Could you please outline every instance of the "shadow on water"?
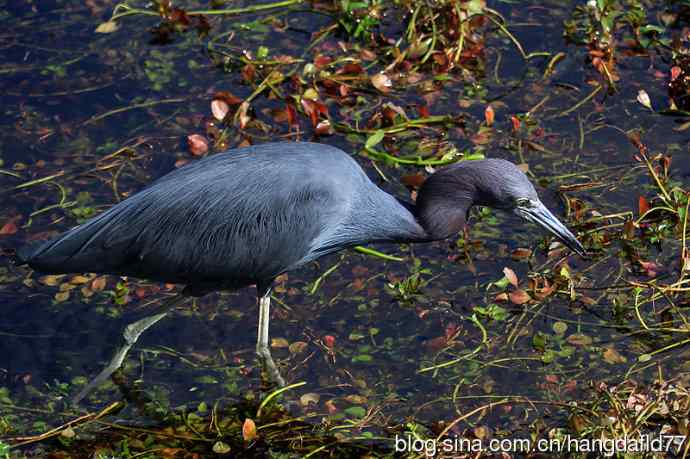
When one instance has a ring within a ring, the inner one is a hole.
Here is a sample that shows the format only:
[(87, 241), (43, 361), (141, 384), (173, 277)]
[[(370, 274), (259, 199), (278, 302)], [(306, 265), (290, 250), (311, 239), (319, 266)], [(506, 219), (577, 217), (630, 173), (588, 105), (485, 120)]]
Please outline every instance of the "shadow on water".
[[(493, 11), (462, 23), (472, 29), (454, 70), (444, 55), (427, 47), (460, 39), (452, 34), (430, 43), (430, 28), (395, 66), (395, 40), (382, 39), (408, 33), (409, 16), (386, 14), (359, 37), (356, 25), (376, 17), (316, 3), (227, 18), (210, 17), (208, 36), (196, 16), (151, 31), (159, 18), (140, 14), (121, 19), (114, 33), (93, 33), (113, 13), (113, 2), (58, 0), (51, 2), (0, 1), (2, 63), (0, 71), (0, 225), (0, 351), (0, 458), (5, 444), (30, 443), (20, 454), (41, 455), (51, 450), (122, 455), (159, 448), (199, 457), (231, 451), (234, 456), (327, 454), (339, 457), (392, 455), (395, 434), (430, 440), (448, 434), (477, 439), (621, 432), (600, 420), (608, 416), (641, 433), (630, 418), (641, 407), (657, 414), (661, 401), (688, 400), (687, 296), (684, 283), (674, 290), (659, 289), (684, 276), (683, 197), (688, 183), (687, 112), (661, 113), (669, 98), (669, 73), (680, 64), (666, 52), (672, 42), (646, 49), (628, 42), (649, 36), (681, 40), (686, 11), (675, 4), (638, 4), (660, 31), (621, 26), (616, 32), (615, 66), (606, 67), (604, 50), (575, 40), (598, 26), (577, 13), (576, 2), (495, 3)], [(253, 288), (196, 299), (144, 335), (118, 376), (87, 398), (84, 411), (64, 404), (107, 361), (131, 317), (161, 302), (174, 286), (83, 273), (67, 276), (42, 275), (11, 264), (12, 250), (29, 241), (42, 240), (78, 224), (195, 157), (185, 138), (200, 133), (214, 154), (227, 148), (279, 139), (318, 140), (351, 151), (376, 183), (397, 197), (412, 198), (421, 176), (458, 155), (502, 157), (527, 166), (545, 204), (565, 217), (594, 254), (589, 260), (569, 256), (515, 216), (475, 208), (468, 233), (436, 244), (372, 247), (404, 260), (393, 262), (351, 251), (329, 257), (277, 279), (271, 325), (272, 351), (292, 389), (278, 395), (260, 385), (254, 354), (257, 315)], [(653, 169), (673, 195), (675, 218), (644, 220), (642, 214), (661, 203)], [(231, 111), (224, 123), (212, 117), (211, 100), (223, 100)], [(391, 91), (371, 77), (384, 70), (394, 78)], [(672, 433), (683, 432), (677, 408), (669, 415)], [(80, 421), (45, 437), (40, 435), (76, 419)], [(281, 72), (283, 79), (264, 85), (272, 71)], [(640, 90), (653, 100), (653, 111), (644, 105)], [(658, 433), (663, 423), (648, 422), (647, 430)], [(130, 402), (96, 416), (123, 398)], [(576, 25), (569, 40), (563, 36), (572, 20)], [(669, 165), (655, 154), (675, 157)], [(645, 150), (654, 166), (645, 167)]]

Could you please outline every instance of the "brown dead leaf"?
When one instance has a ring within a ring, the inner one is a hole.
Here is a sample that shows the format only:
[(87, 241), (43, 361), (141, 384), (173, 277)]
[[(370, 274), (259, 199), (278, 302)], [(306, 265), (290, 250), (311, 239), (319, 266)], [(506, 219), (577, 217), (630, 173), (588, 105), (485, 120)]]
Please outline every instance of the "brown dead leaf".
[(60, 279), (64, 277), (64, 275), (45, 275), (47, 276), (43, 276), (38, 279), (39, 283), (40, 283), (47, 286), (56, 286), (60, 283)]
[(91, 283), (91, 289), (94, 291), (101, 291), (105, 288), (106, 284), (106, 278), (102, 276), (94, 279)]
[(519, 305), (527, 303), (531, 299), (529, 295), (525, 291), (521, 289), (517, 289), (509, 294), (510, 301), (515, 304)]
[(400, 178), (400, 181), (406, 186), (412, 188), (420, 188), (427, 178), (421, 174), (414, 174), (412, 175), (405, 175)]
[(107, 21), (98, 25), (95, 30), (96, 33), (100, 33), (105, 34), (114, 32), (118, 30), (119, 26), (119, 24), (115, 21)]
[(89, 282), (89, 278), (82, 275), (77, 275), (72, 277), (69, 281), (72, 284), (77, 285), (81, 285), (85, 284)]
[(577, 346), (587, 346), (593, 343), (592, 338), (586, 335), (577, 333), (570, 335), (566, 338), (567, 343)]
[(385, 74), (381, 73), (377, 73), (371, 77), (371, 81), (373, 86), (378, 90), (383, 93), (389, 93), (393, 85), (391, 80), (389, 76)]
[(245, 101), (240, 104), (237, 114), (239, 121), (239, 125), (241, 129), (244, 129), (251, 119), (251, 117), (247, 113), (250, 106), (249, 102)]
[(289, 342), (284, 338), (272, 338), (271, 343), (271, 347), (274, 348), (285, 348), (289, 347)]
[(621, 355), (618, 351), (611, 347), (608, 348), (605, 348), (605, 351), (603, 353), (603, 358), (607, 363), (612, 364), (625, 363), (628, 359)]
[(333, 400), (332, 399), (325, 402), (324, 405), (328, 412), (328, 413), (332, 415), (336, 413), (338, 410)]
[(303, 394), (300, 398), (300, 404), (305, 407), (313, 404), (314, 405), (318, 404), (320, 397), (321, 396), (317, 393), (305, 393), (307, 394)]
[(532, 254), (532, 253), (531, 249), (523, 248), (515, 248), (511, 253), (511, 257), (515, 259), (522, 259), (529, 258)]
[(69, 294), (69, 290), (65, 291), (61, 291), (55, 294), (54, 297), (55, 301), (59, 303), (62, 302), (66, 301), (69, 297), (70, 293)]
[(501, 292), (495, 296), (494, 300), (498, 302), (507, 302), (509, 299), (508, 294), (505, 292)]

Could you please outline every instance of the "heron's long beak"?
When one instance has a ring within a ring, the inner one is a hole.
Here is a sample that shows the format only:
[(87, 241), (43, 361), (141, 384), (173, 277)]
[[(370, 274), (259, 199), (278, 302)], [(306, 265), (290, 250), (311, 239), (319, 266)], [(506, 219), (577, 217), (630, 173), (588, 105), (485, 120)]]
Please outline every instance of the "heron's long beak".
[(515, 207), (515, 211), (519, 216), (544, 228), (553, 234), (568, 247), (579, 255), (583, 257), (587, 256), (586, 250), (572, 233), (539, 201), (530, 201), (529, 205)]

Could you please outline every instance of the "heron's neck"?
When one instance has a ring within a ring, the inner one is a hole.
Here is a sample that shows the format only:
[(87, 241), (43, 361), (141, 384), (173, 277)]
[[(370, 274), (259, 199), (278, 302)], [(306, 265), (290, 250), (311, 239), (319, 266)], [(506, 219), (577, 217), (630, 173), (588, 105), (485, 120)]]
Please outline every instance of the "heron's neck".
[(446, 168), (432, 174), (424, 183), (419, 191), (415, 207), (415, 215), (420, 224), (431, 240), (442, 240), (454, 235), (463, 230), (466, 222), (467, 213), (475, 200), (477, 195), (476, 187), (472, 181), (458, 173), (459, 171), (452, 168)]

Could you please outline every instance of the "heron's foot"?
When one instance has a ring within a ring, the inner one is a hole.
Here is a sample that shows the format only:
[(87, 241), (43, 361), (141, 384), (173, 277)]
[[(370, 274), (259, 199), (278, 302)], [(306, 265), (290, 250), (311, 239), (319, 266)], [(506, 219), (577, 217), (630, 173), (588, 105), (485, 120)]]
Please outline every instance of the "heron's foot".
[(267, 346), (263, 346), (257, 345), (256, 352), (262, 368), (261, 374), (263, 379), (264, 375), (267, 375), (269, 384), (279, 387), (284, 387), (286, 384), (277, 367), (272, 357), (270, 350)]
[(72, 404), (77, 404), (92, 391), (108, 379), (116, 371), (121, 367), (129, 351), (137, 341), (143, 332), (159, 321), (167, 315), (167, 311), (165, 312), (149, 316), (127, 325), (123, 333), (124, 344), (120, 347), (111, 359), (110, 363), (72, 399)]
[(125, 344), (119, 348), (107, 366), (93, 379), (71, 400), (73, 404), (77, 404), (92, 391), (104, 382), (116, 371), (121, 367), (127, 354), (134, 343), (125, 342)]

